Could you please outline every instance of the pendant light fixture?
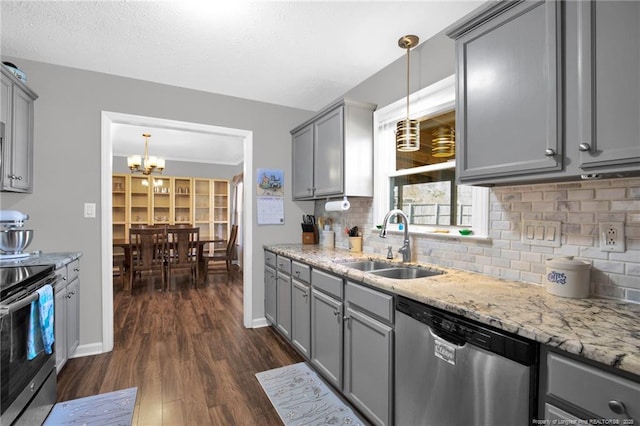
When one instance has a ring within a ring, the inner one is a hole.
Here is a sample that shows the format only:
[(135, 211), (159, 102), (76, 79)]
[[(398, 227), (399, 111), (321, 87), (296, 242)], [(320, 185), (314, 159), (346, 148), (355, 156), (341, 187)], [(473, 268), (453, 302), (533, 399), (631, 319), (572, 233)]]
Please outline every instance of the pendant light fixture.
[(409, 118), (409, 108), (410, 102), (409, 98), (410, 90), (410, 49), (417, 46), (419, 42), (419, 38), (414, 35), (405, 35), (399, 39), (398, 44), (401, 48), (406, 49), (407, 53), (407, 113), (405, 119), (397, 123), (396, 132), (396, 146), (398, 151), (406, 152), (417, 151), (420, 149), (419, 124), (418, 120), (413, 120)]
[(161, 174), (165, 167), (165, 159), (148, 155), (148, 138), (152, 136), (147, 133), (141, 134), (145, 139), (144, 157), (137, 155), (132, 155), (127, 158), (128, 166), (132, 173), (137, 172), (141, 173), (144, 175), (149, 175), (155, 172)]

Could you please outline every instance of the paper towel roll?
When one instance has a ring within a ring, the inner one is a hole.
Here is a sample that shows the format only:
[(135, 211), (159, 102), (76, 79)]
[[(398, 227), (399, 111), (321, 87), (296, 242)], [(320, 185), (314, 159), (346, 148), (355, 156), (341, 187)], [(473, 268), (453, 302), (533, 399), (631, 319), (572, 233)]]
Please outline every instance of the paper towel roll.
[(350, 202), (346, 199), (345, 199), (341, 201), (335, 201), (327, 202), (325, 205), (325, 210), (328, 211), (344, 211), (349, 210), (350, 206)]

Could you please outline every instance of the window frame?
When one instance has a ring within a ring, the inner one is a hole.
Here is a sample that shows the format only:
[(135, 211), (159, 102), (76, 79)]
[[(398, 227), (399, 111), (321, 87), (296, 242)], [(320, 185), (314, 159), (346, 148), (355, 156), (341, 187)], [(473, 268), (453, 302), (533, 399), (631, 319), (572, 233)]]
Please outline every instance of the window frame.
[[(406, 117), (406, 98), (402, 98), (374, 112), (374, 198), (373, 202), (374, 214), (374, 225), (380, 225), (385, 215), (389, 210), (388, 202), (390, 194), (390, 177), (396, 176), (420, 173), (421, 171), (448, 168), (455, 159), (447, 162), (396, 171), (395, 166), (395, 130), (396, 122)], [(427, 116), (432, 116), (455, 109), (455, 75), (451, 75), (410, 95), (410, 118), (417, 119)], [(472, 191), (472, 226), (473, 234), (463, 238), (488, 238), (489, 208), (489, 188), (473, 186)], [(437, 235), (443, 237), (453, 237), (460, 238), (458, 230), (470, 227), (435, 225), (421, 225), (411, 224), (410, 229), (410, 234)], [(391, 231), (400, 232), (397, 224), (389, 223), (387, 229)], [(434, 230), (450, 230), (449, 234), (435, 233)]]

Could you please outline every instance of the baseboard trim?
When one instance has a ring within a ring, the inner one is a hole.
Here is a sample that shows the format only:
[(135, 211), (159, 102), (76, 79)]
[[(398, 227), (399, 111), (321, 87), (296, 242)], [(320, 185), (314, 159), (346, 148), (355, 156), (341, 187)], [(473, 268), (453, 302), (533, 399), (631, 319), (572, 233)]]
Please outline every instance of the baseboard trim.
[(103, 349), (103, 342), (94, 343), (82, 345), (78, 346), (75, 352), (70, 358), (75, 358), (96, 355), (101, 354), (105, 352)]
[(266, 327), (270, 325), (267, 320), (266, 317), (261, 317), (263, 318), (254, 319), (251, 324), (252, 329), (253, 328), (257, 328)]

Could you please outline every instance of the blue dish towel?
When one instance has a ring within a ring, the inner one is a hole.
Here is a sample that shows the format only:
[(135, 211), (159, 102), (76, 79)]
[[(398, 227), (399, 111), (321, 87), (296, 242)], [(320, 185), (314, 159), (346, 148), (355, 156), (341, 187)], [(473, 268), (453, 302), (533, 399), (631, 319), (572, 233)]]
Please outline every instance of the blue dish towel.
[(54, 308), (53, 289), (51, 285), (47, 284), (37, 290), (39, 298), (31, 303), (31, 308), (28, 335), (27, 344), (27, 358), (30, 360), (34, 358), (43, 350), (48, 354), (52, 354), (52, 348), (54, 341)]

